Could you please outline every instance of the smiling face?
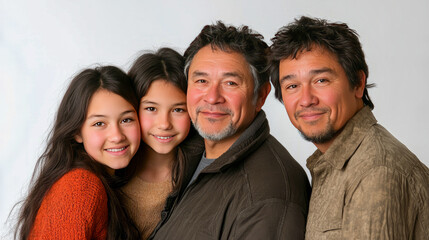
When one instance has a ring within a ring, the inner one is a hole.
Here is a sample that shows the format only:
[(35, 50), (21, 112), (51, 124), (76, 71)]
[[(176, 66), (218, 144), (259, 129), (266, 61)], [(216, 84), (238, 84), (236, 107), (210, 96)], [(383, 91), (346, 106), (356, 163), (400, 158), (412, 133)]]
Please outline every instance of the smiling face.
[(137, 113), (133, 106), (122, 97), (114, 93), (101, 89), (94, 93), (88, 106), (87, 115), (79, 134), (75, 136), (76, 141), (83, 144), (86, 151), (93, 159), (105, 165), (111, 169), (120, 169), (126, 167), (129, 163), (131, 159), (136, 153), (140, 143), (140, 131)]
[(251, 123), (262, 106), (264, 102), (259, 99), (254, 103), (254, 82), (251, 74), (249, 65), (243, 56), (236, 52), (225, 52), (219, 49), (212, 49), (209, 44), (199, 50), (191, 62), (188, 73), (188, 90), (187, 97), (189, 113), (196, 129), (206, 140), (215, 142), (228, 141), (235, 141), (238, 137)]
[(184, 92), (172, 84), (164, 80), (155, 80), (150, 86), (145, 96), (141, 97), (139, 114), (142, 134), (142, 139), (151, 149), (160, 154), (170, 154), (187, 136), (190, 129), (190, 119), (187, 111), (186, 102), (186, 96)]
[(362, 97), (364, 88), (365, 78), (364, 74), (362, 74), (360, 86), (353, 89), (351, 88), (344, 70), (338, 62), (336, 57), (330, 52), (319, 47), (314, 47), (309, 51), (300, 52), (295, 59), (288, 58), (280, 61), (279, 70), (279, 76), (283, 102), (292, 123), (302, 134), (307, 140), (311, 141), (323, 152), (327, 150), (337, 134), (354, 114), (363, 107)]

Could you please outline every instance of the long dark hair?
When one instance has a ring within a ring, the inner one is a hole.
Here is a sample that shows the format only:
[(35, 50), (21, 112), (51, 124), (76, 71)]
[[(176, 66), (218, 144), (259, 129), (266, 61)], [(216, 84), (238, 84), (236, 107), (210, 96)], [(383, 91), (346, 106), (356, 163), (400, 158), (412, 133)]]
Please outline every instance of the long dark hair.
[(94, 93), (101, 88), (121, 96), (138, 110), (138, 100), (136, 96), (130, 79), (122, 70), (113, 66), (106, 66), (93, 69), (85, 69), (73, 78), (59, 106), (53, 127), (47, 139), (47, 145), (45, 150), (38, 160), (33, 173), (28, 195), (22, 202), (14, 235), (15, 239), (27, 239), (30, 233), (40, 206), (45, 195), (56, 181), (69, 171), (75, 168), (84, 168), (96, 174), (102, 182), (108, 197), (108, 222), (107, 239), (135, 239), (139, 237), (139, 232), (121, 204), (120, 179), (114, 176), (109, 175), (105, 166), (92, 159), (85, 151), (82, 143), (76, 142), (75, 137), (79, 132), (86, 118), (87, 111), (90, 100)]
[[(187, 81), (184, 72), (184, 57), (174, 50), (170, 48), (160, 48), (159, 50), (153, 53), (152, 52), (146, 53), (137, 58), (134, 62), (128, 73), (133, 82), (138, 98), (140, 99), (145, 96), (150, 86), (154, 81), (163, 80), (174, 85), (186, 94), (187, 90)], [(176, 160), (173, 164), (172, 177), (174, 190), (177, 190), (181, 186), (183, 179), (183, 175), (185, 164), (183, 152), (179, 144)], [(130, 164), (128, 174), (134, 175), (136, 172), (132, 172), (137, 161), (134, 161)], [(187, 138), (196, 133), (192, 126)]]

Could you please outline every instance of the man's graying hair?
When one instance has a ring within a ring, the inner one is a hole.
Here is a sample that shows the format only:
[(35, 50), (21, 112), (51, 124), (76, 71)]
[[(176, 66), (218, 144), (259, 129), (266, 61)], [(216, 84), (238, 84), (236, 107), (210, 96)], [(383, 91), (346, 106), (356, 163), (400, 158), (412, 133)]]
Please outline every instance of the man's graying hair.
[(373, 87), (375, 84), (367, 84), (368, 73), (368, 67), (366, 63), (364, 53), (355, 30), (349, 28), (347, 24), (343, 23), (330, 23), (323, 19), (311, 18), (303, 16), (301, 18), (282, 28), (278, 31), (272, 41), (270, 57), (270, 66), (271, 80), (275, 88), (275, 97), (282, 102), (281, 89), (279, 79), (279, 64), (282, 59), (290, 58), (295, 59), (300, 52), (309, 51), (314, 47), (321, 47), (335, 55), (339, 64), (342, 66), (347, 76), (351, 88), (358, 86), (360, 82), (361, 71), (366, 75), (364, 93), (362, 99), (364, 104), (373, 109), (374, 105), (369, 96), (367, 88)]
[(254, 88), (255, 100), (257, 97), (259, 88), (265, 83), (269, 81), (268, 64), (267, 56), (268, 46), (263, 40), (263, 36), (253, 31), (247, 26), (242, 26), (238, 28), (231, 26), (226, 26), (222, 21), (217, 21), (216, 24), (204, 26), (199, 35), (195, 38), (187, 49), (184, 54), (185, 58), (185, 74), (188, 76), (189, 67), (196, 53), (202, 48), (210, 44), (213, 49), (219, 49), (225, 52), (236, 52), (243, 55), (249, 65), (250, 71), (254, 79), (255, 84)]

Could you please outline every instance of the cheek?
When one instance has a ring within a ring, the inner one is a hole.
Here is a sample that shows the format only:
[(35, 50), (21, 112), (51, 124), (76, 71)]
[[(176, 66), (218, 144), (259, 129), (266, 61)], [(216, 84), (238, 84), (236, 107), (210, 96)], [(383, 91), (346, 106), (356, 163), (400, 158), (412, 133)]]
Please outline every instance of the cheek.
[(136, 123), (136, 125), (127, 129), (127, 137), (129, 141), (136, 145), (140, 145), (139, 144), (141, 140), (141, 135), (140, 128)]
[(250, 108), (255, 107), (252, 102), (251, 96), (247, 97), (245, 95), (239, 94), (229, 93), (231, 94), (227, 94), (224, 96), (226, 100), (229, 104), (228, 104), (230, 109), (234, 111), (243, 111), (250, 110)]
[[(198, 102), (202, 99), (203, 93), (202, 91), (194, 88), (189, 88), (187, 94), (186, 101), (187, 99), (188, 107), (188, 108), (193, 106), (194, 104)], [(189, 103), (190, 103), (192, 104), (189, 105)]]
[(321, 89), (315, 92), (315, 94), (318, 99), (320, 103), (320, 104), (325, 105), (329, 107), (332, 107), (338, 104), (339, 100), (341, 100), (341, 90), (338, 90), (332, 87), (331, 88), (327, 88)]
[(287, 97), (283, 97), (282, 99), (284, 107), (285, 108), (287, 112), (292, 111), (296, 110), (295, 109), (295, 104), (293, 99)]
[(282, 99), (284, 107), (288, 116), (292, 122), (295, 120), (294, 113), (295, 115), (296, 107), (296, 99), (294, 99), (290, 97), (285, 97), (285, 95), (283, 95)]
[(188, 89), (187, 100), (187, 108), (190, 119), (191, 118), (195, 120), (196, 116), (196, 111), (195, 111), (198, 106), (198, 102), (200, 101), (201, 97), (199, 96), (198, 95), (195, 90), (194, 90), (189, 91)]
[(186, 136), (187, 135), (188, 135), (190, 128), (190, 120), (189, 116), (180, 116), (182, 117), (175, 118), (174, 122), (175, 126), (176, 129)]
[(95, 158), (94, 154), (98, 151), (103, 148), (105, 140), (104, 135), (100, 133), (95, 132), (91, 132), (91, 133), (84, 134), (83, 139), (83, 143), (85, 150), (91, 157)]
[(144, 133), (151, 129), (154, 123), (153, 117), (152, 117), (148, 115), (140, 115), (140, 123), (141, 133)]

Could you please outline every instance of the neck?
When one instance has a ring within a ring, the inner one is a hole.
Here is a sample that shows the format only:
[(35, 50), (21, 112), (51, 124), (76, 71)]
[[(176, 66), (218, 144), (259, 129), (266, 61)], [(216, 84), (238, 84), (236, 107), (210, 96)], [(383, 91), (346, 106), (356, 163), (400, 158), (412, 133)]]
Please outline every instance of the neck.
[(347, 120), (347, 121), (335, 134), (329, 141), (322, 143), (314, 143), (315, 146), (323, 153), (325, 153), (329, 148), (337, 137), (339, 135), (350, 120), (351, 119), (364, 107), (363, 102), (361, 102), (357, 105), (355, 113)]
[(161, 154), (156, 152), (151, 148), (145, 144), (143, 146), (144, 150), (144, 154), (142, 155), (142, 159), (140, 159), (141, 163), (139, 165), (137, 172), (137, 176), (141, 178), (143, 181), (150, 182), (162, 182), (166, 181), (171, 180), (172, 170), (174, 161), (176, 161), (176, 154), (177, 150), (174, 150), (169, 153), (165, 154)]
[(213, 141), (205, 139), (204, 141), (205, 143), (206, 158), (211, 159), (216, 159), (226, 152), (238, 138), (240, 136), (236, 136), (218, 141)]
[(329, 148), (331, 144), (332, 146), (333, 141), (334, 141), (336, 136), (334, 137), (330, 140), (328, 142), (320, 143), (314, 143), (314, 144), (318, 149), (320, 151), (323, 153), (325, 153)]

